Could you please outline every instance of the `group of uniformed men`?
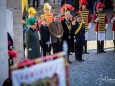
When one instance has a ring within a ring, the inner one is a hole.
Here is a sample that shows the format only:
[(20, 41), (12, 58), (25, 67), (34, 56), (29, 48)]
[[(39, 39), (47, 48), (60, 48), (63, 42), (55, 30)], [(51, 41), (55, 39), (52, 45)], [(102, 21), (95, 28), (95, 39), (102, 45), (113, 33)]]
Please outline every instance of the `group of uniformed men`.
[[(74, 9), (71, 5), (67, 4), (63, 5), (61, 9), (61, 17), (59, 15), (55, 14), (53, 15), (50, 11), (51, 9), (50, 4), (49, 6), (47, 2), (44, 6), (44, 13), (45, 14), (41, 15), (41, 25), (40, 29), (43, 50), (44, 56), (46, 55), (47, 45), (47, 44), (51, 43), (48, 41), (54, 42), (52, 46), (53, 46), (54, 52), (55, 53), (59, 52), (60, 51), (62, 50), (62, 46), (61, 46), (64, 40), (67, 42), (68, 48), (68, 62), (71, 63), (71, 62), (69, 59), (70, 52), (75, 52), (75, 54), (76, 60), (80, 61), (84, 61), (82, 58), (82, 54), (84, 53), (89, 54), (87, 51), (87, 47), (88, 33), (89, 29), (90, 31), (91, 25), (91, 21), (90, 14), (89, 10), (86, 9), (86, 7), (88, 4), (87, 0), (80, 0), (80, 8), (76, 15), (75, 20), (74, 18), (71, 14), (71, 10), (72, 12)], [(97, 53), (105, 53), (104, 48), (104, 41), (106, 36), (106, 30), (108, 26), (108, 22), (106, 13), (103, 11), (104, 5), (103, 3), (99, 2), (98, 1), (96, 8), (97, 12), (95, 13), (94, 14), (92, 19), (95, 24), (96, 24), (95, 28), (97, 43)], [(115, 8), (111, 17), (111, 23), (113, 24), (112, 28), (113, 34), (114, 52), (115, 50)], [(60, 21), (57, 19), (60, 17)], [(48, 37), (49, 35), (51, 38), (51, 39)], [(56, 49), (58, 49), (57, 52), (56, 51)], [(27, 47), (29, 46), (26, 47), (29, 49), (31, 49)], [(31, 50), (27, 51), (30, 52)], [(31, 20), (30, 22), (33, 20), (29, 19)], [(48, 30), (49, 27), (49, 32)], [(46, 47), (43, 47), (44, 46)]]

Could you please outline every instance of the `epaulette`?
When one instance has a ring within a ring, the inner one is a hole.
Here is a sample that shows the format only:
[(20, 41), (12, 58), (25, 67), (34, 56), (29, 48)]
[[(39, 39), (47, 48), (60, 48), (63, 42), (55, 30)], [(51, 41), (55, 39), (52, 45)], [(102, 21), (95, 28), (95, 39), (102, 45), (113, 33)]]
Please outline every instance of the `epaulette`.
[(43, 15), (40, 16), (43, 17), (44, 17), (44, 13)]

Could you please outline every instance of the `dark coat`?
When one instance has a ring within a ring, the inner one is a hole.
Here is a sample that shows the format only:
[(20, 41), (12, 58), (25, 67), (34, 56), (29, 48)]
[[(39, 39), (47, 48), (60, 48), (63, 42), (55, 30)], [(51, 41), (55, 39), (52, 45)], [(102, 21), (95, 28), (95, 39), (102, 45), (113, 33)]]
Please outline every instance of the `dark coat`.
[[(85, 25), (82, 25), (82, 26), (79, 32), (75, 35), (76, 45), (79, 46), (84, 46), (85, 44)], [(80, 23), (76, 21), (75, 25), (74, 26), (74, 34), (75, 32), (78, 28), (80, 24)]]
[[(27, 51), (27, 57), (30, 59), (34, 59), (41, 56), (40, 53), (40, 45), (39, 41), (38, 32), (35, 30), (34, 32), (30, 27), (29, 29), (26, 33), (26, 37)], [(32, 50), (31, 51), (29, 50), (31, 47)]]
[[(61, 22), (58, 22), (57, 27), (54, 21), (52, 21), (49, 25), (49, 32), (51, 35), (51, 41), (52, 43), (56, 43), (59, 42), (57, 41), (62, 42), (63, 30), (63, 28)], [(57, 38), (58, 35), (61, 35), (61, 38)]]
[[(69, 48), (71, 52), (74, 52), (74, 39), (73, 26), (71, 30), (69, 30), (66, 24), (66, 20), (65, 18), (62, 22), (63, 30), (64, 28), (63, 40), (66, 40), (68, 45), (68, 50)], [(69, 19), (69, 21), (72, 26), (72, 23)], [(71, 38), (69, 38), (70, 35)]]
[(25, 35), (26, 31), (30, 28), (26, 25), (23, 25), (23, 42), (25, 46), (25, 40), (26, 42), (25, 38)]
[(40, 30), (41, 40), (41, 44), (46, 44), (49, 40), (50, 38), (48, 26), (41, 25)]

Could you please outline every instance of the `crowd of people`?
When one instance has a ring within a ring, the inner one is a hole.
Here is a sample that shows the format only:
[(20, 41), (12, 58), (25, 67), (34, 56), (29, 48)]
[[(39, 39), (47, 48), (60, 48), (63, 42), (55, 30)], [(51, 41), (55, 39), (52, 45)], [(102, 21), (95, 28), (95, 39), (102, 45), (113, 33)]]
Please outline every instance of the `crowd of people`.
[[(104, 49), (104, 43), (106, 35), (106, 30), (108, 27), (108, 20), (107, 15), (104, 8), (106, 6), (102, 3), (106, 1), (107, 0), (95, 0), (96, 2), (94, 6), (94, 10), (96, 8), (94, 11), (93, 17), (92, 19), (91, 17), (90, 12), (87, 8), (91, 4), (88, 2), (93, 0), (80, 0), (78, 4), (79, 4), (79, 10), (77, 11), (75, 16), (72, 16), (71, 12), (74, 10), (73, 4), (69, 4), (74, 2), (67, 2), (68, 1), (74, 1), (72, 0), (66, 0), (66, 3), (65, 5), (63, 2), (64, 1), (65, 3), (65, 0), (62, 0), (61, 3), (62, 6), (60, 10), (60, 13), (56, 14), (57, 13), (53, 14), (51, 12), (51, 7), (49, 3), (45, 3), (43, 8), (45, 13), (40, 16), (40, 20), (39, 22), (37, 18), (35, 18), (36, 11), (35, 8), (31, 7), (28, 10), (28, 17), (27, 19), (24, 15), (22, 19), (23, 29), (23, 47), (25, 52), (26, 50), (26, 55), (24, 52), (24, 57), (26, 57), (31, 60), (41, 57), (57, 53), (63, 51), (63, 46), (62, 48), (63, 42), (65, 42), (66, 40), (68, 49), (67, 52), (67, 60), (69, 63), (73, 63), (69, 60), (69, 56), (73, 53), (75, 53), (75, 60), (78, 61), (84, 61), (82, 58), (82, 54), (89, 54), (89, 53), (87, 50), (88, 43), (87, 45), (88, 37), (88, 32), (90, 31), (91, 27), (91, 18), (95, 25), (96, 23), (96, 25), (94, 29), (96, 33), (97, 47), (97, 53), (106, 53), (106, 51)], [(13, 50), (13, 40), (10, 35), (11, 34), (7, 33), (8, 39), (8, 53), (9, 57), (8, 61), (9, 63), (9, 68), (14, 64), (13, 59), (18, 56), (17, 55), (16, 51)], [(111, 14), (110, 21), (112, 24), (113, 37), (114, 51), (115, 53), (115, 8), (114, 6), (113, 13)], [(9, 70), (9, 77), (10, 75), (10, 68)]]
[[(88, 33), (91, 27), (91, 22), (90, 13), (88, 9), (87, 10), (88, 2), (87, 0), (80, 0), (79, 6), (80, 4), (79, 10), (80, 11), (76, 12), (76, 16), (72, 16), (70, 12), (74, 10), (74, 8), (72, 5), (68, 4), (64, 4), (60, 10), (61, 12), (58, 14), (52, 14), (51, 11), (51, 7), (48, 2), (44, 4), (44, 14), (40, 16), (40, 23), (35, 17), (36, 12), (34, 8), (32, 7), (29, 8), (29, 15), (26, 21), (25, 17), (23, 17), (23, 27), (24, 49), (25, 51), (25, 45), (27, 49), (27, 57), (30, 59), (34, 59), (38, 57), (45, 56), (51, 54), (51, 50), (53, 49), (53, 54), (56, 53), (57, 53), (63, 50), (62, 47), (63, 41), (66, 41), (68, 46), (68, 52), (67, 59), (69, 63), (73, 63), (69, 60), (69, 55), (71, 55), (71, 53), (75, 52), (75, 54), (76, 60), (81, 61), (85, 61), (82, 59), (82, 55), (83, 53), (88, 54), (87, 47)], [(107, 27), (108, 29), (108, 23), (107, 16), (104, 10), (104, 5), (102, 2), (98, 2), (96, 5), (96, 11), (94, 14), (92, 19), (94, 24), (96, 24), (95, 28), (97, 43), (97, 53), (105, 53), (104, 48), (104, 43), (106, 32)], [(112, 29), (113, 33), (113, 37), (114, 49), (115, 47), (115, 9), (112, 14), (110, 20), (113, 25)]]

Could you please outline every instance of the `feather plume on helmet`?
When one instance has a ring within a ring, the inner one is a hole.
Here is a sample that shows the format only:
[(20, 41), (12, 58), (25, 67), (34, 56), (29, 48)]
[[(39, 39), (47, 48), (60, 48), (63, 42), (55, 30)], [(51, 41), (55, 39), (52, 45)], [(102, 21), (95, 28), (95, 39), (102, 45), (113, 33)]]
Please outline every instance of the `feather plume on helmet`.
[(44, 12), (49, 11), (51, 11), (51, 7), (52, 8), (49, 3), (45, 3), (44, 6)]
[(83, 5), (88, 5), (88, 4), (87, 0), (80, 0), (80, 6)]
[(28, 15), (29, 18), (34, 17), (35, 13), (36, 15), (36, 10), (32, 7), (31, 6), (28, 10), (29, 17)]
[(74, 10), (74, 7), (73, 6), (69, 4), (67, 4), (63, 5), (63, 6), (60, 11), (62, 12), (60, 13), (63, 13), (67, 11), (67, 10), (71, 10), (69, 11)]
[(98, 1), (96, 8), (97, 11), (100, 7), (101, 8), (105, 7), (105, 5), (103, 3), (99, 2)]

